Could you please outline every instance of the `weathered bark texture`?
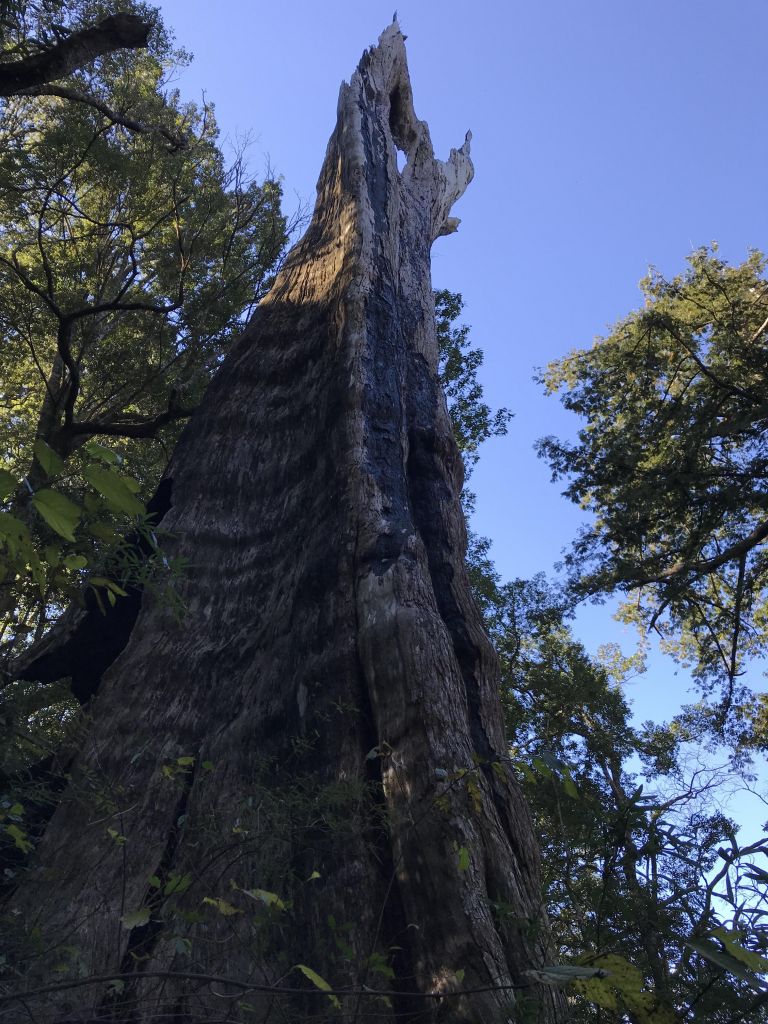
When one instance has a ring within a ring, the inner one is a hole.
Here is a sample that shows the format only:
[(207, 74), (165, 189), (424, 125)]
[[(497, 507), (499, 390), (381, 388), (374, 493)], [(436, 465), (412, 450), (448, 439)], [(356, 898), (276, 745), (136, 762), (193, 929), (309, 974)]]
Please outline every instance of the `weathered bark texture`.
[[(472, 177), (468, 140), (444, 162), (434, 159), (427, 125), (414, 114), (402, 35), (395, 22), (341, 88), (337, 122), (321, 172), (314, 218), (237, 346), (226, 360), (179, 443), (164, 483), (174, 550), (191, 564), (182, 588), (188, 611), (180, 623), (147, 595), (130, 628), (124, 648), (104, 676), (70, 789), (44, 835), (33, 876), (11, 900), (19, 918), (69, 946), (70, 974), (130, 973), (120, 996), (108, 996), (104, 984), (52, 993), (31, 1004), (39, 1021), (97, 1019), (191, 1021), (323, 1018), (487, 1022), (557, 1019), (557, 999), (531, 987), (524, 971), (549, 959), (532, 826), (507, 762), (495, 659), (468, 587), (460, 494), (463, 470), (438, 382), (430, 261), (432, 240), (457, 226), (449, 211)], [(338, 988), (393, 989), (390, 1005), (367, 994), (342, 997), (340, 1011), (292, 965), (306, 964)], [(183, 977), (186, 972), (306, 989), (306, 994), (276, 997)], [(120, 918), (143, 906), (152, 915), (146, 924)], [(436, 999), (423, 996), (467, 988), (485, 991)], [(256, 888), (293, 902), (287, 910)], [(397, 148), (408, 156), (399, 173)]]

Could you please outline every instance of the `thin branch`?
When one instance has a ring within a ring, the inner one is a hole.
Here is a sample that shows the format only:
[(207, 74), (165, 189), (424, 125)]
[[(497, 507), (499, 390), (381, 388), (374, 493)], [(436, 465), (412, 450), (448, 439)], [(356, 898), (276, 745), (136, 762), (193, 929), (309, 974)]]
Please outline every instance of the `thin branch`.
[(138, 121), (124, 113), (115, 110), (96, 98), (73, 88), (51, 85), (33, 87), (22, 91), (18, 95), (38, 97), (43, 96), (60, 98), (92, 107), (112, 122), (138, 134), (159, 134), (170, 143), (173, 151), (187, 148), (188, 143), (187, 139), (161, 126), (151, 126)]
[(59, 322), (57, 333), (57, 350), (68, 371), (69, 377), (67, 388), (64, 411), (64, 422), (67, 427), (72, 423), (75, 403), (79, 393), (80, 377), (79, 369), (73, 356), (71, 348), (72, 320), (68, 317), (62, 317)]
[(695, 350), (685, 339), (675, 324), (671, 316), (654, 312), (646, 315), (654, 326), (658, 325), (669, 332), (687, 353), (704, 376), (708, 379), (719, 389), (732, 395), (736, 395), (753, 403), (758, 401), (751, 392), (735, 384), (722, 381), (701, 358)]
[[(342, 996), (396, 997), (439, 1000), (489, 992), (507, 991), (530, 987), (533, 983), (501, 984), (439, 992), (411, 992), (369, 988), (326, 989), (274, 986), (203, 973), (141, 970), (140, 978), (176, 979), (228, 985), (239, 989), (243, 992), (262, 992), (271, 996), (290, 995), (326, 997), (331, 995)], [(134, 981), (138, 978), (136, 973), (116, 972), (77, 979), (14, 994), (0, 994), (0, 1004), (12, 1002), (76, 988), (119, 980)]]
[(158, 305), (151, 303), (138, 301), (122, 302), (121, 298), (128, 288), (124, 286), (116, 299), (106, 302), (95, 304), (89, 307), (84, 307), (66, 315), (68, 320), (73, 321), (105, 312), (118, 311), (122, 312), (133, 311), (140, 311), (165, 314), (178, 310), (180, 306), (178, 302), (165, 305)]
[(69, 436), (89, 436), (104, 435), (135, 438), (152, 438), (160, 428), (168, 423), (187, 418), (195, 411), (194, 407), (186, 407), (176, 404), (176, 393), (172, 391), (169, 399), (168, 410), (152, 418), (130, 421), (121, 421), (103, 422), (96, 420), (77, 423), (73, 422), (67, 424), (62, 432)]
[(25, 288), (38, 296), (53, 314), (59, 318), (62, 314), (54, 300), (41, 288), (36, 284), (21, 266), (18, 259), (18, 254), (14, 252), (11, 259), (0, 255), (0, 263), (8, 267), (22, 282)]

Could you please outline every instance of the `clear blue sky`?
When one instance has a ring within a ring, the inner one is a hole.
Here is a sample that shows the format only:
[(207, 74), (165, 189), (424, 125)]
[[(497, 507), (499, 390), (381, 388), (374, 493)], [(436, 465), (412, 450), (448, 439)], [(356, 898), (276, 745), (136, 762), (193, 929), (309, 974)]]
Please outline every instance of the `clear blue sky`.
[[(548, 433), (571, 434), (577, 423), (531, 381), (533, 369), (591, 340), (640, 303), (637, 283), (652, 263), (668, 275), (678, 272), (691, 248), (717, 239), (726, 260), (741, 261), (750, 247), (768, 248), (768, 205), (765, 199), (768, 140), (765, 125), (767, 0), (507, 0), (465, 2), (414, 0), (290, 0), (281, 4), (168, 0), (160, 6), (179, 43), (196, 56), (178, 82), (186, 97), (212, 99), (224, 136), (253, 135), (252, 166), (258, 171), (267, 159), (282, 176), (289, 205), (295, 194), (310, 202), (335, 114), (339, 83), (353, 72), (362, 52), (392, 19), (394, 2), (407, 43), (416, 114), (429, 122), (437, 155), (445, 157), (471, 127), (476, 178), (455, 211), (463, 220), (459, 233), (434, 246), (434, 285), (462, 292), (474, 342), (485, 350), (484, 382), (488, 401), (514, 410), (509, 437), (488, 443), (472, 482), (479, 499), (474, 528), (493, 539), (496, 564), (506, 578), (549, 571), (578, 528), (580, 514), (563, 500), (531, 448), (536, 438)], [(645, 718), (669, 716), (684, 695), (668, 684), (673, 667), (655, 660), (653, 673), (632, 691)], [(583, 613), (578, 624), (588, 647), (623, 635), (604, 607)]]

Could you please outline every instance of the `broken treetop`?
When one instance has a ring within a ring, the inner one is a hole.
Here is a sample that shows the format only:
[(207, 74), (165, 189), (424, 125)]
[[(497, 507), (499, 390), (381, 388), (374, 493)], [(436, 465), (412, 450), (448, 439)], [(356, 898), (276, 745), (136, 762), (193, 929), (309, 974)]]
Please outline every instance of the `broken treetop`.
[[(317, 188), (317, 204), (308, 232), (294, 250), (265, 303), (326, 301), (326, 288), (341, 283), (345, 289), (356, 279), (360, 295), (371, 288), (369, 271), (385, 262), (390, 268), (394, 285), (431, 309), (431, 284), (429, 248), (436, 237), (454, 232), (460, 221), (451, 215), (451, 208), (473, 177), (469, 131), (461, 148), (452, 150), (446, 162), (434, 157), (428, 126), (415, 115), (403, 36), (395, 21), (382, 34), (377, 45), (365, 52), (349, 83), (341, 86), (336, 128), (331, 137)], [(318, 289), (307, 288), (306, 261), (316, 263)], [(404, 152), (407, 162), (400, 173), (397, 164), (397, 150)], [(435, 363), (434, 331), (431, 350), (422, 353)], [(354, 301), (355, 288), (346, 296)], [(294, 287), (300, 275), (301, 291)]]
[[(417, 119), (414, 108), (403, 35), (397, 22), (393, 22), (380, 36), (378, 45), (365, 53), (349, 84), (342, 85), (339, 103), (339, 122), (344, 122), (347, 111), (352, 126), (359, 127), (352, 109), (357, 102), (360, 109), (383, 108), (382, 97), (388, 97), (389, 115), (385, 130), (390, 144), (387, 162), (387, 172), (397, 171), (395, 148), (405, 154), (407, 162), (402, 172), (402, 182), (407, 187), (417, 187), (421, 203), (429, 192), (431, 221), (428, 233), (430, 240), (456, 230), (460, 220), (450, 216), (451, 207), (463, 193), (473, 176), (473, 166), (469, 156), (471, 132), (467, 132), (464, 143), (459, 150), (452, 149), (446, 162), (435, 159), (427, 123)], [(369, 155), (360, 151), (358, 142), (357, 154), (352, 146), (347, 154), (353, 159), (356, 154), (360, 166), (365, 166)], [(363, 133), (355, 133), (364, 146), (369, 141)]]

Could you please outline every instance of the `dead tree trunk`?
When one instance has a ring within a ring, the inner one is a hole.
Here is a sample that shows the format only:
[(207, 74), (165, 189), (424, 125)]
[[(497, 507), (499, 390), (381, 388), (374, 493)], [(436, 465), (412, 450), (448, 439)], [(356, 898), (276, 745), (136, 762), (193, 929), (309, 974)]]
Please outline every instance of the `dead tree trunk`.
[[(312, 1018), (490, 1022), (524, 1019), (514, 1004), (526, 999), (528, 1020), (555, 1021), (558, 1001), (531, 986), (526, 971), (550, 958), (531, 822), (507, 763), (496, 662), (471, 596), (464, 566), (466, 536), (459, 500), (463, 470), (438, 382), (430, 262), (430, 243), (457, 226), (449, 211), (472, 177), (468, 140), (444, 162), (434, 159), (428, 128), (414, 114), (402, 36), (395, 22), (341, 88), (337, 122), (321, 172), (314, 218), (238, 345), (225, 362), (179, 443), (163, 485), (174, 553), (188, 559), (182, 622), (147, 594), (123, 649), (104, 676), (69, 789), (41, 841), (35, 868), (10, 901), (17, 920), (40, 930), (28, 963), (28, 991), (45, 984), (38, 963), (65, 965), (46, 979), (55, 990), (27, 1000), (38, 1020), (293, 1021)], [(296, 966), (303, 963), (340, 991), (338, 1007)], [(20, 1004), (6, 1019), (28, 1020)], [(400, 173), (398, 148), (408, 157)]]

